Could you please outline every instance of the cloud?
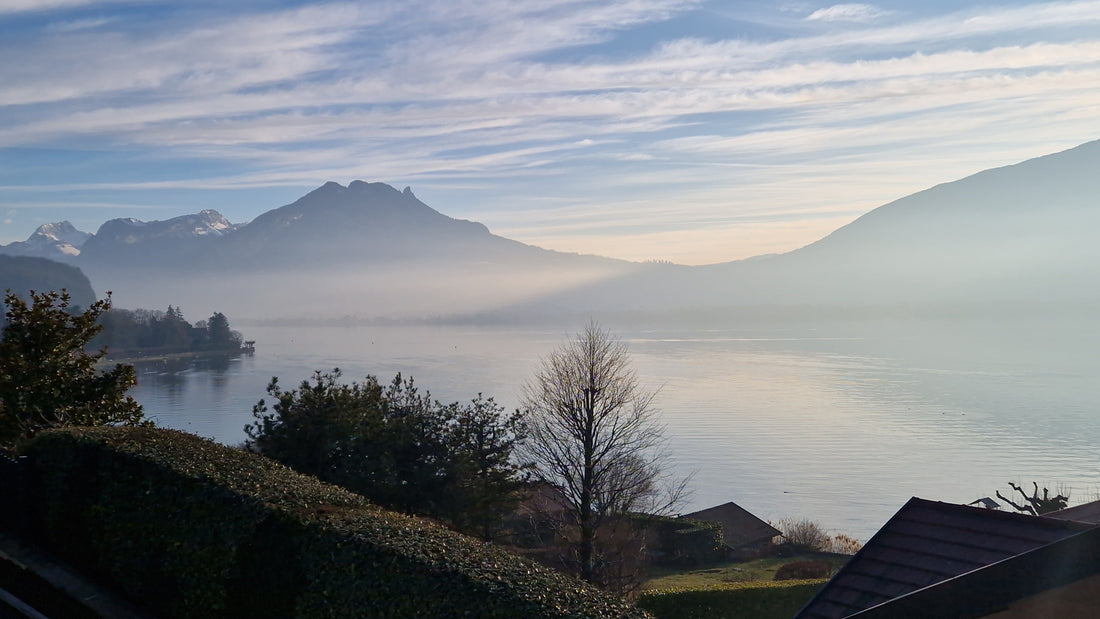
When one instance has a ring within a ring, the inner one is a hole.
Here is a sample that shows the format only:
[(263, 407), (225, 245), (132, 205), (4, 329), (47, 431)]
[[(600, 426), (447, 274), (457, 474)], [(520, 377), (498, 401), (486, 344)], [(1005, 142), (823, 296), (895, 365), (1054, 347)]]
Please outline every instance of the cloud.
[(871, 23), (890, 13), (868, 4), (838, 4), (826, 8), (818, 9), (805, 18), (809, 21), (840, 22)]
[[(502, 203), (547, 209), (539, 221), (554, 222), (575, 196), (629, 204), (642, 224), (666, 226), (677, 217), (694, 225), (740, 225), (747, 220), (712, 216), (735, 194), (746, 205), (753, 200), (795, 214), (852, 212), (966, 169), (1093, 138), (1100, 86), (1100, 1), (1081, 1), (960, 9), (955, 13), (902, 21), (869, 4), (841, 4), (815, 11), (807, 19), (833, 25), (810, 29), (794, 15), (773, 18), (787, 34), (687, 37), (673, 18), (699, 8), (699, 2), (668, 0), (556, 0), (527, 4), (501, 0), (425, 0), (406, 3), (339, 2), (260, 10), (246, 2), (247, 12), (145, 11), (120, 16), (101, 3), (93, 18), (82, 8), (51, 23), (0, 37), (0, 103), (0, 143), (6, 147), (78, 148), (155, 171), (143, 177), (111, 173), (103, 184), (81, 177), (55, 187), (25, 185), (18, 191), (217, 189), (312, 185), (327, 179), (401, 179), (415, 187), (462, 187), (453, 194), (497, 191)], [(592, 209), (594, 216), (561, 233), (604, 229), (630, 216), (628, 211)], [(497, 213), (489, 223), (518, 231), (534, 230)], [(847, 168), (878, 171), (882, 178), (862, 179)], [(678, 205), (678, 214), (664, 213), (654, 199)], [(85, 204), (125, 202), (113, 196), (96, 197)], [(837, 199), (846, 183), (850, 203), (839, 208)], [(912, 164), (911, 170), (887, 169), (898, 161)], [(531, 195), (563, 198), (534, 204)], [(17, 171), (4, 177), (23, 183)]]

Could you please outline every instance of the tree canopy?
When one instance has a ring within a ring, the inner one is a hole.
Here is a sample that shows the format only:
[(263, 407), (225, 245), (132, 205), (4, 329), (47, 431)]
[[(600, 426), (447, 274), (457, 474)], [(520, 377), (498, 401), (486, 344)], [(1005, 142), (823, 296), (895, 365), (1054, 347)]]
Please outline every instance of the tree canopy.
[(232, 353), (240, 351), (244, 336), (231, 328), (227, 318), (222, 312), (216, 312), (205, 321), (198, 321), (193, 325), (186, 320), (180, 307), (169, 305), (166, 311), (139, 309), (134, 310), (112, 309), (101, 316), (100, 323), (105, 327), (95, 340), (96, 344), (110, 347), (112, 353), (177, 353), (203, 351)]
[(351, 489), (390, 509), (445, 519), (461, 530), (490, 537), (503, 512), (515, 504), (524, 468), (513, 460), (513, 450), (526, 434), (518, 415), (508, 415), (490, 398), (478, 397), (468, 403), (441, 404), (418, 390), (412, 379), (403, 379), (399, 374), (386, 386), (370, 375), (362, 382), (343, 383), (339, 368), (328, 372), (315, 372), (311, 380), (302, 381), (297, 389), (284, 390), (274, 377), (266, 390), (274, 400), (270, 408), (263, 399), (252, 408), (255, 421), (244, 429), (249, 437), (245, 448), (268, 456), (299, 471)]
[(116, 364), (113, 368), (101, 371), (96, 365), (106, 353), (105, 348), (89, 353), (87, 344), (103, 328), (96, 322), (101, 314), (110, 308), (110, 297), (95, 302), (84, 312), (70, 313), (70, 297), (66, 290), (58, 292), (29, 292), (29, 301), (10, 291), (5, 295), (6, 319), (0, 339), (0, 446), (11, 447), (43, 428), (77, 425), (135, 424), (144, 422), (142, 406), (126, 393), (136, 382), (135, 370), (131, 365)]

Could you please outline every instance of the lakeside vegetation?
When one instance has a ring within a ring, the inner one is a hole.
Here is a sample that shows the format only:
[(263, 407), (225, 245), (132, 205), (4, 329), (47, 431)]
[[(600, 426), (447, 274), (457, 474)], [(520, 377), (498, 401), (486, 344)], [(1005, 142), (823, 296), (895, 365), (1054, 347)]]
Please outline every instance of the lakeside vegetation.
[(109, 358), (142, 358), (186, 354), (211, 353), (236, 353), (246, 348), (243, 334), (232, 329), (226, 316), (220, 312), (214, 312), (207, 320), (200, 320), (192, 324), (185, 319), (180, 308), (169, 305), (166, 311), (141, 309), (132, 310), (111, 308), (98, 318), (103, 330), (88, 343), (92, 348), (107, 348)]

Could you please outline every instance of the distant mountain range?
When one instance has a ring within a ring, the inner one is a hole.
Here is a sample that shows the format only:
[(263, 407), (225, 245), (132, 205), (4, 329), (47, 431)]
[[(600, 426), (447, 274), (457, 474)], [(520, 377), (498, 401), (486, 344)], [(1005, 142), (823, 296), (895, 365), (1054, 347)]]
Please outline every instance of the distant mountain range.
[(200, 269), (266, 271), (287, 269), (340, 267), (363, 262), (404, 262), (427, 263), (438, 260), (536, 262), (548, 258), (603, 262), (609, 259), (562, 254), (534, 247), (491, 234), (483, 224), (447, 217), (418, 200), (408, 188), (401, 192), (386, 184), (354, 181), (346, 187), (330, 181), (291, 204), (264, 213), (246, 225), (232, 223), (214, 209), (161, 221), (145, 222), (130, 218), (109, 220), (94, 234), (78, 231), (68, 221), (43, 225), (26, 241), (0, 246), (0, 253), (51, 258), (67, 262), (92, 270), (193, 270)]
[(45, 257), (81, 267), (99, 290), (113, 289), (120, 307), (159, 307), (171, 302), (226, 309), (251, 317), (321, 316), (398, 317), (489, 316), (585, 316), (607, 312), (666, 312), (780, 307), (840, 311), (855, 308), (925, 309), (1090, 306), (1100, 305), (1100, 244), (1095, 242), (1100, 216), (1100, 147), (1100, 140), (1063, 152), (988, 171), (923, 191), (880, 207), (817, 242), (787, 254), (699, 267), (629, 262), (546, 250), (494, 235), (482, 224), (448, 217), (419, 201), (407, 187), (403, 192), (385, 184), (354, 181), (345, 187), (330, 181), (291, 204), (269, 211), (247, 224), (232, 224), (214, 209), (162, 221), (110, 220), (94, 234), (80, 232), (66, 222), (43, 225), (26, 241), (0, 246), (0, 254)]

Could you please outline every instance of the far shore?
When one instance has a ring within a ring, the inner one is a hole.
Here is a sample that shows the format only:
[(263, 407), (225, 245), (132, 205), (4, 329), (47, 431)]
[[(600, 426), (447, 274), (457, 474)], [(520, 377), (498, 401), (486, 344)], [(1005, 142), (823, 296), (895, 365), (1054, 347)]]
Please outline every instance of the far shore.
[(207, 357), (226, 356), (235, 356), (245, 354), (253, 354), (254, 349), (241, 348), (228, 350), (207, 350), (172, 352), (149, 351), (144, 353), (140, 351), (123, 351), (116, 354), (108, 350), (108, 354), (101, 360), (106, 363), (126, 363), (130, 364), (187, 359)]

